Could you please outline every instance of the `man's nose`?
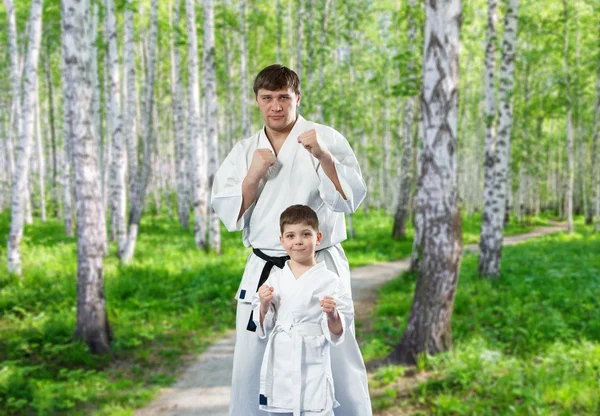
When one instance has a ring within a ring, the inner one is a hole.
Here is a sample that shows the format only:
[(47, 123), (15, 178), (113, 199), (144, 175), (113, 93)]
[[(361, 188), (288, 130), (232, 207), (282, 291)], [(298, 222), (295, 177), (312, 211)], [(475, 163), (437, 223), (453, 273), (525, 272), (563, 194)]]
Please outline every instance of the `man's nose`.
[(279, 102), (275, 102), (274, 105), (274, 110), (276, 111), (280, 111), (281, 109), (281, 104), (280, 106)]

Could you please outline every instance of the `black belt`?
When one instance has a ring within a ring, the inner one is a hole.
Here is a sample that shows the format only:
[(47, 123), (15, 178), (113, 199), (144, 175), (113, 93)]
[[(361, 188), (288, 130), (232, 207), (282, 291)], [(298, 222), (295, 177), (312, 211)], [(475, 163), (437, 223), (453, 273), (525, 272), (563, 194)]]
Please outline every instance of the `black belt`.
[[(290, 259), (288, 255), (280, 257), (272, 257), (268, 256), (258, 249), (253, 248), (253, 253), (258, 257), (262, 259), (266, 262), (264, 266), (257, 286), (256, 291), (265, 283), (268, 278), (273, 267), (276, 266), (281, 269), (285, 266), (286, 261)], [(246, 329), (252, 332), (255, 332), (257, 327), (253, 319), (253, 311), (251, 311), (249, 321)], [(244, 292), (239, 294), (242, 299), (245, 297), (245, 291), (241, 291)]]

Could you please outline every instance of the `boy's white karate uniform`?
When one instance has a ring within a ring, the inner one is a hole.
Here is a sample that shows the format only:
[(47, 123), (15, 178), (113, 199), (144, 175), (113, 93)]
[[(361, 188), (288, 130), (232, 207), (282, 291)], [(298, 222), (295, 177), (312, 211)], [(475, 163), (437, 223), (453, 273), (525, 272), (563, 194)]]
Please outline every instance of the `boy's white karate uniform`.
[[(354, 213), (366, 195), (366, 187), (356, 158), (346, 139), (332, 128), (310, 122), (299, 116), (296, 123), (281, 148), (276, 161), (258, 187), (257, 201), (237, 220), (242, 203), (242, 185), (256, 149), (273, 149), (263, 129), (252, 136), (237, 143), (223, 162), (214, 179), (211, 202), (212, 206), (229, 231), (243, 230), (243, 242), (246, 247), (253, 247), (272, 257), (286, 256), (280, 242), (279, 217), (286, 208), (295, 204), (308, 205), (317, 213), (323, 237), (316, 256), (317, 262), (325, 262), (327, 268), (339, 276), (347, 292), (351, 293), (349, 265), (340, 244), (346, 237), (344, 213)], [(248, 259), (237, 294), (236, 334), (230, 407), (230, 416), (258, 416), (265, 414), (258, 410), (260, 365), (267, 342), (246, 329), (251, 311), (251, 305), (265, 261), (252, 253)], [(332, 360), (334, 382), (340, 407), (335, 409), (336, 416), (370, 416), (371, 410), (364, 363), (356, 342), (352, 325)], [(338, 193), (333, 183), (322, 170), (319, 163), (297, 140), (299, 134), (315, 128), (328, 150), (333, 155), (339, 180), (347, 200)]]
[[(264, 284), (274, 288), (272, 304), (261, 327), (259, 320), (260, 314), (260, 301), (258, 294), (254, 295), (253, 307), (258, 336), (262, 339), (269, 335), (260, 374), (261, 409), (275, 413), (291, 413), (295, 416), (316, 414), (332, 414), (332, 408), (339, 406), (335, 399), (335, 392), (331, 370), (331, 345), (342, 344), (347, 328), (351, 326), (353, 318), (352, 300), (337, 275), (327, 269), (325, 263), (318, 263), (296, 279), (287, 262), (283, 269), (277, 269)], [(332, 296), (336, 301), (336, 308), (341, 319), (343, 331), (340, 336), (333, 335), (329, 330), (327, 317), (319, 303), (326, 296)]]

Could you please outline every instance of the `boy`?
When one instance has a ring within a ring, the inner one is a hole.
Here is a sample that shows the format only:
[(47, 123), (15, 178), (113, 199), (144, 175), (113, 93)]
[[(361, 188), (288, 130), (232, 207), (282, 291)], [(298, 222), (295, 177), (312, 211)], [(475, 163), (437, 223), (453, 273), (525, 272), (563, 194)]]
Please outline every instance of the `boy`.
[(306, 205), (293, 205), (285, 210), (280, 217), (281, 243), (290, 258), (282, 269), (274, 272), (260, 288), (253, 300), (254, 318), (258, 336), (262, 339), (269, 335), (261, 369), (259, 408), (279, 415), (284, 414), (319, 416), (333, 415), (333, 408), (339, 405), (335, 399), (330, 357), (331, 345), (343, 343), (346, 330), (352, 324), (353, 314), (352, 300), (345, 290), (340, 278), (334, 273), (328, 270), (324, 262), (316, 263), (315, 252), (322, 238), (316, 212)]

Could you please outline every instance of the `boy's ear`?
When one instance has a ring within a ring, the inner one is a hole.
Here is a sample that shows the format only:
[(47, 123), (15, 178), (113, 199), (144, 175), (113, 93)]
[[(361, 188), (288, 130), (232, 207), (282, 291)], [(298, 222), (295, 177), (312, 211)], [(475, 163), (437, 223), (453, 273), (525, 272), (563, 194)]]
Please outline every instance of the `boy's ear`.
[(317, 232), (316, 239), (316, 245), (319, 245), (322, 239), (322, 234), (321, 232)]
[(280, 243), (283, 244), (283, 238), (280, 234), (279, 240), (280, 238)]

